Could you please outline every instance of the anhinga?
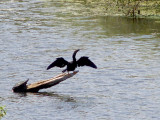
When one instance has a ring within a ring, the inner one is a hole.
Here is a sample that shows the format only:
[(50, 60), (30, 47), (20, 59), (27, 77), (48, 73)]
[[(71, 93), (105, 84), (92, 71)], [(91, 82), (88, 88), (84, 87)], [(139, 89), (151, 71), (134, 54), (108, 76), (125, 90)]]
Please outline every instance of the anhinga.
[(78, 60), (76, 60), (76, 55), (77, 53), (80, 49), (76, 50), (75, 50), (72, 57), (73, 59), (74, 60), (70, 62), (66, 61), (63, 57), (58, 58), (52, 63), (47, 67), (47, 70), (51, 68), (57, 66), (55, 67), (60, 67), (61, 68), (66, 66), (67, 64), (67, 68), (62, 71), (63, 72), (67, 71), (69, 74), (69, 71), (74, 71), (77, 67), (78, 65), (78, 67), (85, 66), (89, 66), (96, 69), (97, 67), (89, 58), (89, 57), (84, 56), (82, 57)]

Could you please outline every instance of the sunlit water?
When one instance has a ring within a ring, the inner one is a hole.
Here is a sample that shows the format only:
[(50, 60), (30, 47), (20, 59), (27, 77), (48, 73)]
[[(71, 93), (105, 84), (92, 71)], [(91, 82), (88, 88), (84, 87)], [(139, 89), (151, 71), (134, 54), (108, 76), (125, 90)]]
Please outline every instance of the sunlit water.
[[(66, 2), (50, 0), (51, 1), (29, 0), (2, 0), (0, 3), (0, 51), (0, 105), (5, 105), (7, 110), (7, 115), (2, 119), (7, 120), (152, 120), (160, 120), (160, 23), (155, 20), (147, 19), (142, 19), (134, 20), (129, 18), (117, 17), (110, 17), (94, 16), (87, 6), (82, 2)], [(99, 69), (94, 69), (87, 67), (77, 68), (80, 72), (75, 76), (51, 88), (42, 90), (38, 93), (32, 93), (20, 94), (11, 92), (14, 84), (29, 78), (29, 84), (40, 80), (47, 79), (61, 73), (62, 69), (56, 67), (46, 72), (46, 67), (57, 57), (63, 56), (66, 60), (71, 60), (72, 53), (76, 49), (82, 49), (77, 55), (78, 58), (84, 55), (89, 56), (92, 61), (96, 63)]]

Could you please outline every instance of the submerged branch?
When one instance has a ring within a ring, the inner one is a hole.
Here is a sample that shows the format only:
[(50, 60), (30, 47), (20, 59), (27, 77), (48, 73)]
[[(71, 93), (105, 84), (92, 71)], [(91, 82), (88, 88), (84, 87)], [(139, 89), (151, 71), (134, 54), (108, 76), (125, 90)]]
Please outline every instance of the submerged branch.
[(69, 78), (74, 76), (74, 75), (78, 73), (78, 71), (76, 71), (72, 73), (67, 74), (69, 73), (63, 73), (57, 76), (46, 80), (42, 80), (31, 84), (27, 85), (28, 80), (25, 81), (17, 85), (12, 88), (13, 92), (37, 92), (41, 89), (43, 89), (51, 87), (58, 84), (63, 81)]

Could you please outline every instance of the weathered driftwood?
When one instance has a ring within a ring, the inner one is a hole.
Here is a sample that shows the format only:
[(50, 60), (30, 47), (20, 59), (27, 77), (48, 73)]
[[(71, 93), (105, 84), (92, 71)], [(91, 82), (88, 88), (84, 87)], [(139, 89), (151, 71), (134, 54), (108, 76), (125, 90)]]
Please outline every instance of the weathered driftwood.
[(46, 80), (42, 80), (31, 84), (27, 85), (28, 80), (25, 81), (16, 85), (12, 88), (13, 92), (37, 92), (41, 89), (43, 89), (51, 87), (58, 84), (63, 81), (73, 76), (79, 72), (77, 71), (76, 71), (72, 73), (67, 74), (69, 73), (63, 73), (57, 76)]

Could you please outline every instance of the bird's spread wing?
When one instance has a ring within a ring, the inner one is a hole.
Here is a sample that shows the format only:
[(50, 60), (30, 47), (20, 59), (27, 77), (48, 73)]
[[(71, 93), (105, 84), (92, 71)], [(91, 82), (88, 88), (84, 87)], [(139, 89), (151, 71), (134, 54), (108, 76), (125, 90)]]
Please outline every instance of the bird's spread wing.
[(98, 68), (97, 67), (88, 57), (84, 56), (80, 58), (77, 62), (77, 63), (79, 67), (82, 66), (89, 66), (94, 68)]
[(47, 70), (51, 68), (57, 66), (55, 67), (60, 67), (61, 68), (67, 65), (68, 64), (68, 60), (67, 62), (64, 58), (60, 57), (61, 58), (58, 58), (52, 63), (47, 67)]

